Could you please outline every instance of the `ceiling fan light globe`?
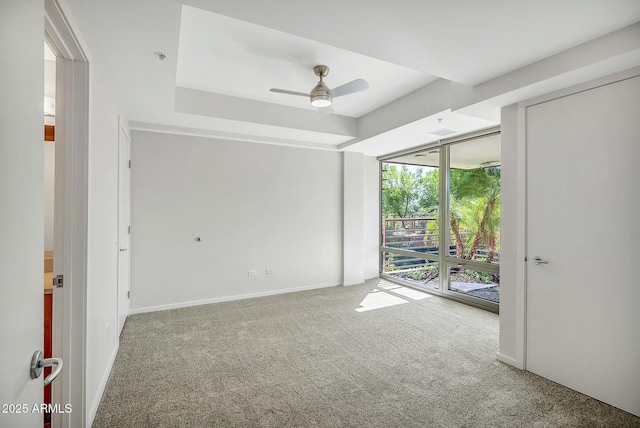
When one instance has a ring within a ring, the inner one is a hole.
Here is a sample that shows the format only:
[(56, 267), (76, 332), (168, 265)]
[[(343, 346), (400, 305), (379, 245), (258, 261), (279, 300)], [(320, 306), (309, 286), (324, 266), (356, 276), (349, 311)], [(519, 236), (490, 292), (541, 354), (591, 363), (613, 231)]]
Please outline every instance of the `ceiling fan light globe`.
[(332, 95), (330, 89), (325, 85), (323, 81), (320, 81), (312, 90), (310, 94), (311, 104), (315, 107), (327, 107), (331, 105), (332, 101)]
[(321, 108), (330, 106), (332, 104), (332, 100), (330, 96), (322, 95), (318, 95), (320, 96), (312, 96), (311, 99), (311, 104), (315, 107)]

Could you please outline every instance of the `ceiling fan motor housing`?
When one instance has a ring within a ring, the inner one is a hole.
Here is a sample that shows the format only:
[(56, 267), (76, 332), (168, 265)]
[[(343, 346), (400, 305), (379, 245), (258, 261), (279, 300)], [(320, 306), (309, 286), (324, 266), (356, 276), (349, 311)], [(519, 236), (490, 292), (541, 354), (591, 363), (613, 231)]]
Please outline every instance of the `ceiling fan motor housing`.
[[(323, 80), (329, 73), (329, 67), (325, 65), (318, 65), (313, 68), (315, 74), (319, 77), (319, 81), (310, 93), (305, 93), (275, 88), (271, 88), (270, 91), (273, 92), (299, 96), (309, 97), (312, 105), (318, 108), (322, 108), (331, 106), (334, 96), (339, 97), (362, 91), (369, 88), (369, 84), (364, 79), (357, 79), (333, 89), (333, 90), (326, 86)], [(322, 110), (327, 112), (327, 109)]]
[(322, 80), (311, 90), (310, 96), (311, 104), (317, 107), (326, 107), (331, 105), (333, 97), (332, 98), (331, 90), (326, 86)]

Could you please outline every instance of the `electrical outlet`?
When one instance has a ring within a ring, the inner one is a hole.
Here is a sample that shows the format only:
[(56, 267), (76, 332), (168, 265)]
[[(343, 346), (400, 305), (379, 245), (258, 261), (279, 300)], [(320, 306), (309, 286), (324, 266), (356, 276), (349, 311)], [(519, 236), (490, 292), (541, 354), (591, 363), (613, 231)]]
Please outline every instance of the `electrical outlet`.
[(274, 275), (275, 273), (275, 269), (271, 268), (267, 268), (269, 269), (266, 269), (266, 274), (269, 275)]
[(255, 270), (249, 270), (248, 272), (248, 276), (257, 276), (257, 271)]

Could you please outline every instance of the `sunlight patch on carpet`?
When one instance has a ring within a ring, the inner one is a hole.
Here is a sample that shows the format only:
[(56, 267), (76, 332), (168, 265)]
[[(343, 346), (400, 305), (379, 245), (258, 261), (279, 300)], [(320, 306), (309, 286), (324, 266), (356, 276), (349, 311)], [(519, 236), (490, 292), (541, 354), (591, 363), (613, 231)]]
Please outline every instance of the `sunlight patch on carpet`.
[(380, 290), (374, 290), (366, 296), (360, 303), (360, 307), (356, 308), (356, 312), (363, 312), (376, 309), (393, 306), (401, 304), (408, 303), (408, 301), (399, 297), (392, 295)]

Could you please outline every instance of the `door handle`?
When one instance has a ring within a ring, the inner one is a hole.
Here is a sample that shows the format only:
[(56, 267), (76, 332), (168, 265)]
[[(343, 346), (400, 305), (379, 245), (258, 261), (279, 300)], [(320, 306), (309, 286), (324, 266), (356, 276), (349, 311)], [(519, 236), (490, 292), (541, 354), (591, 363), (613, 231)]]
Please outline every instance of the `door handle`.
[(549, 261), (545, 260), (538, 256), (536, 256), (533, 258), (533, 262), (535, 265), (548, 264), (549, 264)]
[(44, 387), (48, 385), (59, 375), (61, 371), (63, 366), (63, 362), (61, 358), (50, 358), (44, 359), (42, 358), (43, 354), (42, 351), (35, 351), (32, 358), (30, 369), (30, 375), (33, 380), (39, 377), (44, 367), (51, 367), (55, 365), (56, 369), (43, 380)]
[(127, 251), (127, 248), (120, 248), (119, 250), (120, 252), (124, 252)]

